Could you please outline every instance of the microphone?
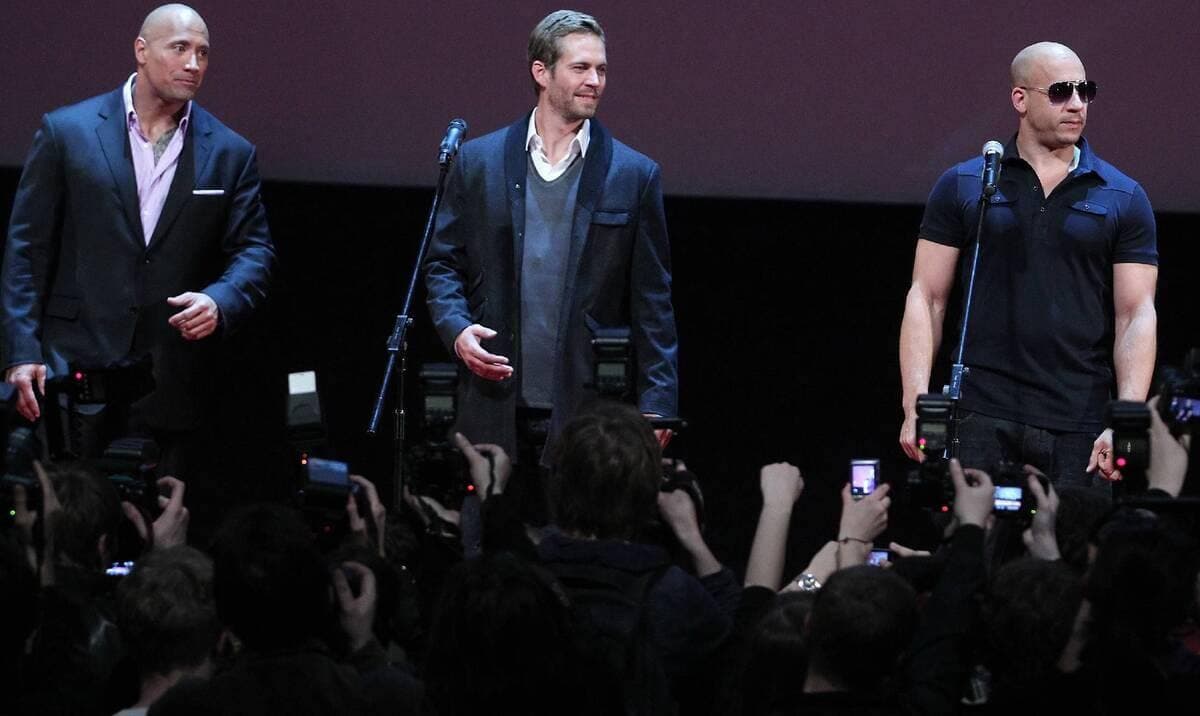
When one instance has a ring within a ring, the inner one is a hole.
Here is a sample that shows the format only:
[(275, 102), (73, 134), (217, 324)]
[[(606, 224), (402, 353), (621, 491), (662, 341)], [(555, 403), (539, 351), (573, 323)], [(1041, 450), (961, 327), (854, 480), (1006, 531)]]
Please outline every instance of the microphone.
[(983, 144), (982, 155), (984, 159), (984, 167), (982, 177), (983, 195), (989, 197), (997, 192), (996, 183), (1000, 170), (1000, 161), (1004, 153), (1004, 148), (1002, 144), (994, 139)]
[(450, 122), (445, 135), (440, 145), (438, 161), (439, 165), (447, 165), (457, 153), (467, 131), (467, 124), (462, 118), (456, 118)]

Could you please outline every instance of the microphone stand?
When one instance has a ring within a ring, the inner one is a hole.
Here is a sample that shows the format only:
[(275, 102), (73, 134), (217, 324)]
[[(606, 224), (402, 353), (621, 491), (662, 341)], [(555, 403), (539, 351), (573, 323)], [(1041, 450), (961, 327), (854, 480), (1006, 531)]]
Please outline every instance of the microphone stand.
[(991, 197), (997, 190), (995, 185), (984, 184), (978, 203), (978, 218), (969, 274), (964, 302), (957, 354), (951, 369), (951, 381), (942, 391), (952, 402), (950, 421), (950, 439), (947, 445), (947, 458), (958, 458), (960, 444), (958, 427), (959, 415), (959, 401), (961, 397), (963, 381), (969, 373), (969, 368), (964, 365), (963, 360), (970, 316), (985, 219)]
[[(443, 152), (439, 158), (440, 170), (432, 203), (400, 313), (396, 315), (392, 331), (386, 343), (387, 359), (385, 370), (367, 428), (368, 435), (376, 436), (389, 388), (394, 382), (395, 394), (393, 413), (393, 509), (400, 509), (403, 502), (404, 472), (403, 462), (406, 439), (406, 412), (404, 406), (404, 382), (407, 366), (407, 333), (413, 322), (411, 315), (412, 302), (420, 276), (425, 256), (433, 234), (437, 214), (443, 197), (447, 175), (453, 158), (453, 153)], [(400, 367), (399, 378), (395, 380), (395, 370), (398, 358)]]

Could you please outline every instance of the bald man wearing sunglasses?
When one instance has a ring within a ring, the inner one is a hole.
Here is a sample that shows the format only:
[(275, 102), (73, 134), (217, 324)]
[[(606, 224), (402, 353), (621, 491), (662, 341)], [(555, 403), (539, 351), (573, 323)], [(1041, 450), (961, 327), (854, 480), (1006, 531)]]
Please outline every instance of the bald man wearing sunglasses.
[[(1091, 485), (1121, 478), (1112, 461), (1111, 432), (1103, 424), (1105, 406), (1113, 396), (1128, 400), (1146, 400), (1155, 359), (1157, 254), (1155, 221), (1147, 195), (1139, 184), (1097, 156), (1083, 136), (1089, 108), (1098, 91), (1078, 56), (1065, 45), (1043, 41), (1019, 51), (1011, 65), (1011, 103), (1018, 117), (1018, 133), (1007, 142), (985, 218), (963, 362), (968, 367), (959, 402), (959, 456), (965, 466), (988, 468), (1001, 459), (1037, 465), (1058, 484)], [(909, 458), (924, 460), (915, 440), (916, 396), (929, 390), (931, 366), (940, 344), (946, 307), (957, 270), (966, 282), (979, 214), (984, 159), (977, 157), (948, 169), (933, 187), (921, 225), (899, 344), (905, 420), (898, 440)]]

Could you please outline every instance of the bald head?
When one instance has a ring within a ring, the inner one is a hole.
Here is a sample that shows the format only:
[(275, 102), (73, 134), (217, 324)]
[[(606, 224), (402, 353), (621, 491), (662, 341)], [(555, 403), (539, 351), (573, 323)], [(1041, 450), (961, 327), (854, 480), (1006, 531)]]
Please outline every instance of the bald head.
[(148, 42), (152, 42), (156, 39), (169, 35), (181, 29), (186, 28), (198, 30), (207, 38), (208, 30), (203, 18), (192, 8), (183, 4), (174, 3), (161, 6), (151, 11), (145, 19), (139, 32), (139, 36)]
[(1073, 50), (1063, 44), (1045, 41), (1036, 43), (1021, 50), (1014, 58), (1010, 67), (1011, 83), (1013, 87), (1018, 87), (1030, 85), (1035, 81), (1034, 76), (1039, 68), (1053, 62), (1064, 60), (1072, 61), (1082, 67), (1082, 62)]

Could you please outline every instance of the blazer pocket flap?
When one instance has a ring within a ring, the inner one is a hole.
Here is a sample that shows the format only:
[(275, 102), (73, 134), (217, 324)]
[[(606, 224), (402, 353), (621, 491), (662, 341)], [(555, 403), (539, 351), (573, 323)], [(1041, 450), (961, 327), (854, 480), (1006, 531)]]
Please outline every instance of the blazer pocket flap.
[(1107, 207), (1087, 200), (1074, 203), (1071, 207), (1073, 210), (1099, 216), (1103, 216), (1107, 214)]
[(78, 317), (81, 299), (77, 297), (66, 296), (62, 295), (51, 295), (47, 303), (45, 311), (47, 315), (59, 318), (72, 320)]
[(616, 226), (622, 226), (629, 223), (630, 216), (630, 212), (604, 211), (594, 211), (592, 215), (592, 223), (601, 225)]

